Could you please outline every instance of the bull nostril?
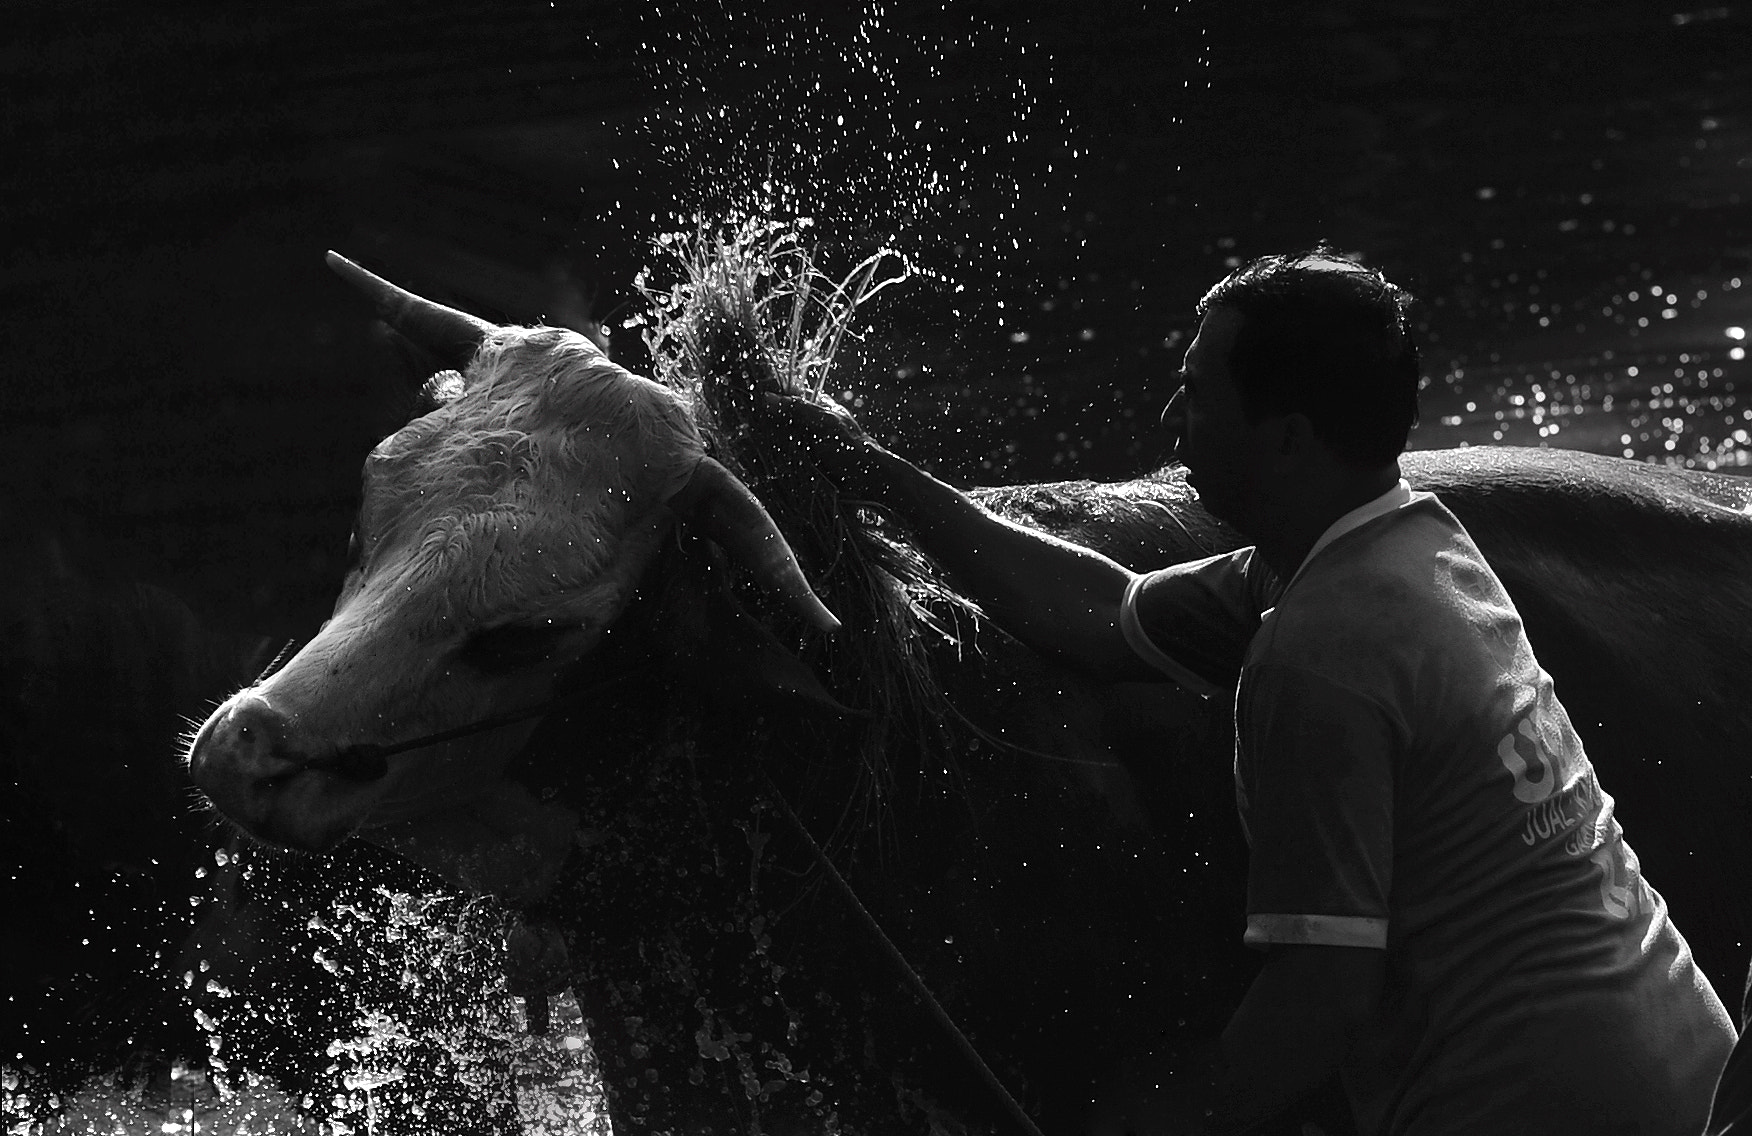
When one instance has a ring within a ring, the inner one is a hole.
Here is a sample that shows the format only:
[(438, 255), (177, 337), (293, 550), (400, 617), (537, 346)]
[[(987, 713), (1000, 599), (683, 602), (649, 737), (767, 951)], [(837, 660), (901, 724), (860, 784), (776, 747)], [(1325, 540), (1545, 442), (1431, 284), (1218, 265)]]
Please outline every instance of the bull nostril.
[(209, 792), (220, 791), (227, 782), (262, 772), (279, 773), (285, 766), (285, 750), (289, 748), (289, 723), (286, 716), (257, 696), (244, 692), (213, 713), (194, 738), (188, 755), (189, 769), (197, 784)]
[(230, 709), (228, 726), (235, 742), (252, 746), (274, 748), (285, 744), (288, 724), (285, 716), (258, 696), (244, 695)]

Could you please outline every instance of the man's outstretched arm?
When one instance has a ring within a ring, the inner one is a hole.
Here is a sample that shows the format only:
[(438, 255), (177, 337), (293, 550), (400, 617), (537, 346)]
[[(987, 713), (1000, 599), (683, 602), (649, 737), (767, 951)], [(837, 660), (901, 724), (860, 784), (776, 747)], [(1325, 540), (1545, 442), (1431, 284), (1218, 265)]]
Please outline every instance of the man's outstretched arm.
[(785, 421), (785, 428), (806, 442), (816, 463), (850, 497), (868, 500), (889, 510), (913, 532), (922, 547), (952, 574), (958, 587), (1005, 630), (1030, 646), (1093, 676), (1115, 680), (1159, 679), (1163, 676), (1143, 662), (1126, 642), (1119, 624), (1121, 601), (1134, 574), (1105, 555), (997, 517), (964, 494), (875, 443), (843, 409), (798, 397), (770, 398), (767, 411)]

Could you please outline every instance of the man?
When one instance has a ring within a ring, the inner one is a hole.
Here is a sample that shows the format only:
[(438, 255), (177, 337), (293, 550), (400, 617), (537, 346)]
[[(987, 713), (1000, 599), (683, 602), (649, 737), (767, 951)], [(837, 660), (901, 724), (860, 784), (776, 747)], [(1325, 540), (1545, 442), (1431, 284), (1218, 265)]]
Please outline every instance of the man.
[[(1245, 941), (1267, 957), (1225, 1033), (1211, 1129), (1245, 1132), (1339, 1071), (1365, 1133), (1696, 1133), (1704, 1124), (1715, 1079), (1736, 1036), (1724, 1010), (1637, 864), (1549, 679), (1535, 662), (1512, 602), (1459, 523), (1431, 494), (1410, 492), (1397, 465), (1416, 415), (1419, 357), (1405, 318), (1410, 298), (1379, 275), (1320, 250), (1253, 261), (1216, 285), (1198, 305), (1202, 321), (1164, 419), (1203, 505), (1256, 543), (1240, 551), (1140, 576), (1095, 553), (1004, 522), (863, 436), (843, 413), (776, 400), (848, 490), (888, 504), (998, 624), (1028, 643), (1094, 675), (1123, 680), (1162, 675), (1207, 694), (1235, 689), (1237, 797), (1250, 848)], [(1237, 683), (1236, 643), (1248, 643)]]

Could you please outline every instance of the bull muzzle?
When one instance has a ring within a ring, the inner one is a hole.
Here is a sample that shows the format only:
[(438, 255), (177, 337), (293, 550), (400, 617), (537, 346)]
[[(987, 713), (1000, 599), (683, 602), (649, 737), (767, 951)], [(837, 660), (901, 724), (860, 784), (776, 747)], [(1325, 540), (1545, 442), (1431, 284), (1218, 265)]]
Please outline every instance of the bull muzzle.
[(352, 826), (336, 818), (325, 821), (310, 805), (319, 781), (334, 782), (337, 778), (363, 783), (382, 777), (386, 767), (366, 754), (356, 761), (345, 755), (311, 756), (298, 745), (291, 720), (259, 696), (245, 690), (220, 707), (201, 728), (189, 749), (188, 766), (192, 780), (219, 811), (256, 839), (272, 845), (304, 851), (326, 851), (348, 834)]

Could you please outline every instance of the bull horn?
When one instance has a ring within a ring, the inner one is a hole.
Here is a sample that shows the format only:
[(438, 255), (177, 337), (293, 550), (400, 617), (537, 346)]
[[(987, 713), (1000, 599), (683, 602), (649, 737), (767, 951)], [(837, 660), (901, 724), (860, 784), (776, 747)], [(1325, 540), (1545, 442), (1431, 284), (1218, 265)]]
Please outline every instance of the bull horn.
[(381, 278), (334, 251), (328, 251), (325, 259), (330, 269), (369, 298), (383, 321), (416, 344), (436, 354), (445, 365), (461, 370), (466, 368), (486, 338), (498, 330), (496, 326), (467, 313), (424, 299)]
[(666, 501), (675, 514), (698, 526), (753, 572), (758, 582), (782, 597), (804, 620), (825, 631), (836, 631), (841, 623), (814, 593), (782, 534), (754, 494), (726, 468), (710, 457), (701, 457), (687, 483)]

